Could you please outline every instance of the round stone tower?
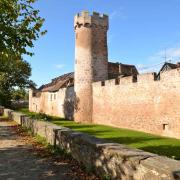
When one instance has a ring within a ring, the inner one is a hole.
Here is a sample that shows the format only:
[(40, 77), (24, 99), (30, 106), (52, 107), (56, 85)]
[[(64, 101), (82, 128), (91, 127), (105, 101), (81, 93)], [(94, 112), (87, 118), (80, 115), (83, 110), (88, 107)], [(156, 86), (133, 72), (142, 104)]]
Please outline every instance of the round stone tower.
[(99, 13), (94, 12), (91, 16), (87, 11), (83, 11), (81, 14), (77, 14), (74, 21), (75, 35), (75, 97), (75, 111), (74, 118), (76, 122), (92, 123), (92, 108), (93, 104), (92, 89), (92, 82), (106, 80), (108, 77), (108, 57), (107, 40), (108, 20), (108, 16), (104, 15), (100, 16)]

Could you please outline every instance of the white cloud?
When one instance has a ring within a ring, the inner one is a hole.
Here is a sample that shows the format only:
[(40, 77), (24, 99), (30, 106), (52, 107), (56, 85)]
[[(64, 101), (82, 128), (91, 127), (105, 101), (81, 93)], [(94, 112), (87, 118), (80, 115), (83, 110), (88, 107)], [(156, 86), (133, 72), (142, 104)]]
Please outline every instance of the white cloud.
[(109, 17), (111, 20), (117, 18), (125, 19), (126, 17), (124, 13), (124, 8), (122, 7), (117, 10), (114, 10), (114, 11), (110, 13)]
[(166, 48), (166, 49), (158, 51), (158, 52), (153, 55), (154, 56), (149, 57), (149, 61), (152, 62), (163, 61), (167, 60), (167, 61), (169, 60), (177, 62), (175, 61), (180, 60), (180, 46), (178, 47)]
[(54, 66), (58, 69), (61, 69), (65, 67), (65, 65), (63, 64), (58, 64)]
[(162, 67), (163, 63), (160, 63), (156, 64), (145, 64), (147, 65), (140, 64), (136, 66), (138, 70), (140, 73), (155, 72), (159, 72), (160, 68)]
[(117, 15), (117, 11), (114, 11), (109, 15), (110, 19), (114, 19)]
[[(180, 59), (180, 47), (175, 47), (177, 48), (170, 48), (166, 50), (166, 52), (168, 59), (175, 60)], [(162, 55), (162, 52), (161, 53)]]
[(138, 64), (137, 66), (138, 70), (140, 73), (151, 72), (158, 72), (162, 66), (165, 62), (165, 60), (169, 62), (176, 63), (179, 61), (180, 61), (180, 46), (176, 46), (176, 47), (165, 48), (167, 49), (157, 51), (155, 54), (147, 58), (146, 64)]
[(144, 69), (142, 68), (147, 67), (143, 64), (138, 64), (135, 66), (139, 69)]

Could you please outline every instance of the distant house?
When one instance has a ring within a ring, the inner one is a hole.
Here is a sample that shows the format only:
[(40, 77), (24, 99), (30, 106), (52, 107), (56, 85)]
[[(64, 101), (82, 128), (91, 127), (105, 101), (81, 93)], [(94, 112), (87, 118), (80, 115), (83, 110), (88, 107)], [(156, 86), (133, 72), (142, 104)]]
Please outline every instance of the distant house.
[(139, 74), (137, 69), (134, 65), (130, 65), (126, 64), (118, 63), (109, 62), (108, 65), (108, 79), (118, 78), (116, 77), (120, 76), (124, 76), (122, 77), (129, 76), (137, 75)]
[(171, 63), (167, 62), (165, 62), (163, 66), (161, 68), (158, 74), (157, 75), (157, 79), (160, 79), (160, 73), (173, 69), (180, 68), (180, 62), (179, 62), (176, 64)]

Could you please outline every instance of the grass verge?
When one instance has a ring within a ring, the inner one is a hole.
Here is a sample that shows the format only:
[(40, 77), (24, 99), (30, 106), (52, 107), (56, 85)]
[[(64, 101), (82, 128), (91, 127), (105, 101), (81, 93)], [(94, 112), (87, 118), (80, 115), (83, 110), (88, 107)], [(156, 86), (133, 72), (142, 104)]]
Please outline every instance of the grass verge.
[(180, 140), (178, 139), (165, 137), (154, 135), (147, 133), (136, 131), (126, 129), (116, 128), (108, 126), (92, 124), (80, 124), (73, 121), (68, 120), (61, 118), (49, 116), (47, 115), (34, 113), (30, 112), (26, 109), (21, 109), (20, 112), (24, 113), (29, 116), (32, 117), (34, 116), (37, 120), (38, 119), (49, 121), (57, 125), (66, 127), (74, 130), (77, 131), (89, 134), (95, 136), (99, 138), (105, 139), (111, 142), (117, 142), (115, 143), (125, 144), (131, 147), (140, 149), (146, 151), (161, 155), (162, 155), (178, 160), (180, 160)]

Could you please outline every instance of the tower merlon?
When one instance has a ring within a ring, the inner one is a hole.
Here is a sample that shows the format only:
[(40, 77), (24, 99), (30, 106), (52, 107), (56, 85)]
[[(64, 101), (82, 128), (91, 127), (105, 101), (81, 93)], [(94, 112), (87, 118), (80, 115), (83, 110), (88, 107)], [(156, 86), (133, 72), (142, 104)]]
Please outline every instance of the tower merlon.
[(92, 15), (87, 11), (82, 11), (82, 12), (77, 14), (74, 19), (74, 26), (76, 30), (76, 27), (87, 26), (85, 25), (90, 25), (91, 28), (93, 25), (97, 26), (101, 26), (107, 28), (108, 30), (109, 26), (109, 20), (108, 16), (104, 14), (100, 15), (99, 13), (95, 12), (94, 11)]

